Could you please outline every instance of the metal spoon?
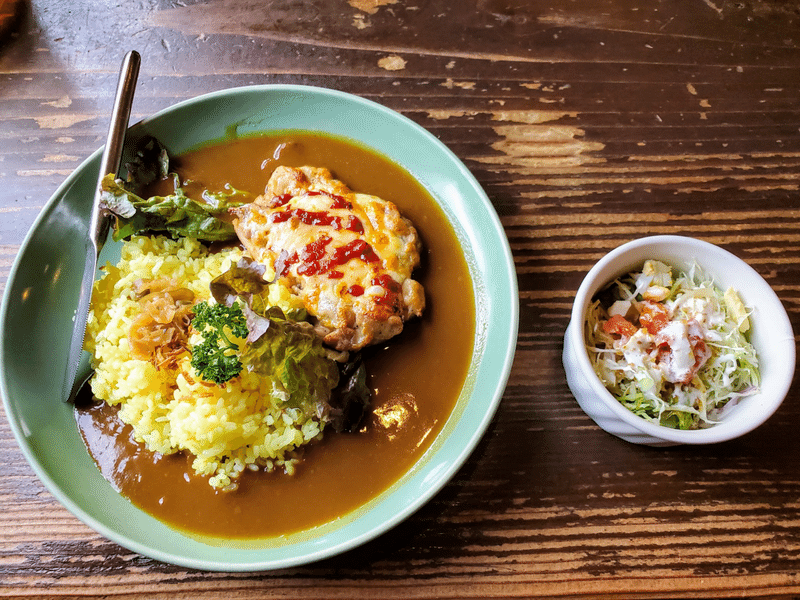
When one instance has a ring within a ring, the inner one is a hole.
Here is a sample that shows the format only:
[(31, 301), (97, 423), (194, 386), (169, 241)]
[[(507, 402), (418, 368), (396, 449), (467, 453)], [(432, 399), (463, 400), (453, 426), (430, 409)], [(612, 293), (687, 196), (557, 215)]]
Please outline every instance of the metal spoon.
[(101, 183), (104, 176), (109, 173), (118, 174), (137, 79), (141, 61), (139, 53), (131, 50), (124, 57), (121, 68), (106, 143), (102, 157), (92, 210), (88, 235), (85, 248), (85, 263), (78, 304), (75, 315), (74, 326), (64, 378), (62, 396), (65, 401), (73, 401), (78, 391), (88, 378), (77, 376), (84, 339), (93, 283), (95, 279), (98, 256), (107, 238), (110, 221), (109, 212), (100, 204)]

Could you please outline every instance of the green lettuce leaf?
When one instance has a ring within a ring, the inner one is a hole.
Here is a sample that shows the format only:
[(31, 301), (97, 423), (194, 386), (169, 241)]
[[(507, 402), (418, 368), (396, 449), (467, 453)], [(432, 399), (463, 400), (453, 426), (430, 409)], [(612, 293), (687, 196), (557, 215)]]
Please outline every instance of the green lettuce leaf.
[[(231, 268), (214, 279), (210, 284), (210, 292), (217, 302), (230, 306), (239, 298), (257, 314), (265, 314), (269, 306), (268, 301), (269, 285), (275, 281), (264, 280), (265, 266), (249, 257), (244, 256)], [(307, 319), (307, 312), (302, 309), (290, 309), (287, 313), (285, 319), (295, 321), (303, 321)]]
[(169, 234), (172, 238), (185, 237), (212, 242), (217, 241), (221, 242), (237, 239), (231, 222), (225, 218), (230, 208), (240, 206), (251, 199), (248, 193), (231, 188), (228, 192), (205, 193), (202, 203), (189, 198), (180, 186), (178, 175), (172, 174), (175, 181), (175, 193), (165, 196), (155, 196), (145, 199), (126, 189), (123, 181), (108, 173), (103, 179), (101, 187), (101, 202), (110, 210), (114, 217), (113, 239), (118, 240), (125, 239), (133, 235), (151, 233)]
[(265, 315), (259, 315), (247, 307), (244, 310), (250, 332), (240, 359), (244, 368), (267, 377), (276, 378), (287, 393), (286, 406), (301, 409), (310, 416), (325, 416), (332, 390), (338, 385), (339, 373), (335, 362), (331, 360), (319, 337), (315, 334), (310, 323), (287, 320), (279, 307), (271, 307)]
[(346, 363), (339, 363), (339, 384), (333, 389), (330, 401), (329, 423), (336, 432), (352, 432), (357, 431), (367, 414), (371, 400), (371, 393), (367, 384), (367, 377), (366, 368), (359, 353), (350, 357)]
[(165, 147), (155, 137), (149, 136), (142, 140), (137, 146), (130, 161), (125, 163), (125, 168), (127, 172), (126, 184), (133, 189), (139, 189), (156, 181), (166, 179), (169, 172), (169, 156)]

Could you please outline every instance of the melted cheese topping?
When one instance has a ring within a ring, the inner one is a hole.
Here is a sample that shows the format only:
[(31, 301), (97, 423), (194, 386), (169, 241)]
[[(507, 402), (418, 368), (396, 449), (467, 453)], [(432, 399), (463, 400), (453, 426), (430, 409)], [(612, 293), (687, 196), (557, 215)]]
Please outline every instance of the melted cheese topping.
[(282, 278), (289, 288), (300, 297), (309, 313), (318, 318), (325, 341), (340, 350), (358, 349), (368, 344), (388, 339), (401, 331), (404, 319), (421, 315), (424, 308), (424, 293), (420, 284), (410, 278), (420, 259), (420, 242), (414, 226), (399, 213), (395, 205), (378, 197), (352, 192), (325, 169), (278, 167), (269, 182), (266, 193), (251, 204), (235, 210), (234, 226), (238, 235), (254, 259), (264, 264), (272, 274)]

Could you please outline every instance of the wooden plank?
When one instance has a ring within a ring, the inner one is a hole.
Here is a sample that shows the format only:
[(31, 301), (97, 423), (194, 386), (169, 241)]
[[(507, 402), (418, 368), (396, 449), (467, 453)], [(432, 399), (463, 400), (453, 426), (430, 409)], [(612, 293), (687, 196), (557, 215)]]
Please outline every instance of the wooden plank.
[(738, 440), (710, 447), (655, 449), (632, 446), (600, 431), (576, 404), (567, 387), (561, 363), (562, 341), (574, 294), (588, 268), (606, 252), (632, 238), (659, 233), (691, 235), (719, 244), (748, 261), (775, 289), (800, 331), (800, 16), (795, 6), (780, 1), (697, 0), (681, 3), (606, 0), (559, 3), (480, 0), (471, 4), (362, 0), (304, 3), (218, 0), (107, 5), (99, 12), (92, 3), (45, 0), (29, 5), (0, 50), (0, 290), (4, 287), (25, 235), (62, 180), (103, 143), (107, 112), (122, 52), (132, 46), (145, 56), (133, 121), (199, 94), (241, 85), (280, 83), (316, 85), (355, 93), (401, 112), (436, 135), (470, 168), (488, 194), (509, 237), (520, 285), (520, 337), (512, 373), (497, 416), (473, 455), (446, 488), (402, 525), (360, 548), (316, 564), (256, 574), (205, 573), (168, 565), (130, 553), (81, 524), (46, 491), (18, 450), (6, 419), (0, 420), (0, 596), (40, 598), (396, 598), (657, 598), (798, 597), (800, 590), (800, 478), (797, 389), (763, 427)]

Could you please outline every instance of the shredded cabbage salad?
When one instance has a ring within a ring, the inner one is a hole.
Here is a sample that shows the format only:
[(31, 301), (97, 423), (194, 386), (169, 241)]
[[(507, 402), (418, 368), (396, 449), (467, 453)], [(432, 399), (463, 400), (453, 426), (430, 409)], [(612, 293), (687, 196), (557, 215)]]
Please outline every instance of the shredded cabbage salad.
[(640, 271), (632, 272), (614, 281), (597, 295), (589, 309), (585, 326), (588, 352), (595, 371), (608, 390), (627, 408), (641, 417), (664, 426), (680, 429), (699, 429), (714, 425), (722, 415), (742, 398), (757, 393), (760, 379), (758, 361), (755, 350), (748, 338), (750, 327), (749, 312), (733, 287), (723, 292), (695, 265), (687, 272), (679, 272), (673, 279), (673, 268), (659, 261), (647, 260)]

